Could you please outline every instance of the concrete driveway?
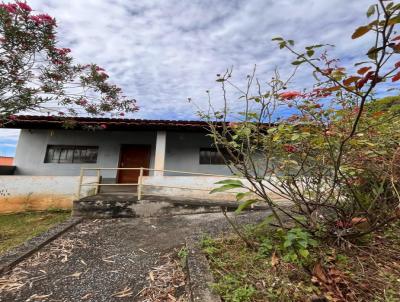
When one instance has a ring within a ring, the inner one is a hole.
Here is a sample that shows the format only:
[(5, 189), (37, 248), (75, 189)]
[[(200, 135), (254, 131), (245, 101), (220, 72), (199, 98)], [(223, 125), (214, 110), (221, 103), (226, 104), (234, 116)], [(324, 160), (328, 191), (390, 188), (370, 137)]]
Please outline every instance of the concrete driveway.
[[(151, 269), (159, 263), (162, 256), (184, 245), (185, 239), (189, 236), (207, 233), (217, 234), (231, 229), (222, 214), (218, 213), (207, 214), (184, 215), (169, 217), (130, 219), (87, 220), (79, 224), (21, 263), (4, 277), (15, 284), (15, 290), (0, 293), (0, 301), (136, 301), (140, 300), (138, 293), (147, 285), (147, 278)], [(268, 212), (250, 212), (235, 217), (241, 223), (253, 223), (259, 221), (266, 216)], [(133, 293), (127, 297), (116, 297), (115, 293), (119, 292), (127, 287)]]

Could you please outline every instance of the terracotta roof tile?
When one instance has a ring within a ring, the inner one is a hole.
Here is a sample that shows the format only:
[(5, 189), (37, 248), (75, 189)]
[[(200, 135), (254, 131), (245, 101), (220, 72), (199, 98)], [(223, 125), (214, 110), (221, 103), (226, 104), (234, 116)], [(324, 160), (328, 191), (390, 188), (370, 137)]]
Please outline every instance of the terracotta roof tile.
[(50, 129), (63, 128), (66, 120), (72, 120), (76, 122), (76, 126), (75, 129), (79, 129), (86, 126), (107, 125), (106, 130), (132, 130), (136, 129), (151, 130), (169, 130), (192, 131), (205, 131), (208, 124), (202, 121), (186, 120), (159, 120), (137, 119), (114, 118), (77, 117), (69, 118), (50, 116), (18, 115), (12, 122), (5, 125), (6, 128), (31, 129)]

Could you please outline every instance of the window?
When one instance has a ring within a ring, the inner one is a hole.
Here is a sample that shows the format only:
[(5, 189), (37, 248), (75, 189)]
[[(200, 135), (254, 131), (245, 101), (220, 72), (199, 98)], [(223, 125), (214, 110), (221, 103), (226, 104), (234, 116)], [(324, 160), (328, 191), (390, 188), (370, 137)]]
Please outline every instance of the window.
[(223, 156), (218, 151), (216, 148), (201, 148), (200, 151), (199, 155), (200, 155), (199, 159), (199, 163), (201, 164), (216, 165), (221, 165), (225, 164), (225, 162)]
[(97, 163), (98, 147), (96, 146), (81, 146), (59, 145), (48, 145), (44, 162), (47, 163)]

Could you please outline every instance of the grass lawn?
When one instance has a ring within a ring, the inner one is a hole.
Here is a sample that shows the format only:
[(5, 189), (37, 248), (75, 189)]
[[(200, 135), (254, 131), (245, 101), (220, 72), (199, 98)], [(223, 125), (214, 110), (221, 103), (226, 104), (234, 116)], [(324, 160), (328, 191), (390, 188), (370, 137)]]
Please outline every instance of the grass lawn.
[[(258, 234), (258, 238), (253, 238), (254, 247), (250, 248), (237, 236), (231, 236), (220, 238), (204, 237), (202, 241), (203, 250), (207, 255), (216, 282), (212, 286), (225, 302), (268, 301), (337, 301), (374, 301), (391, 302), (400, 301), (400, 222), (383, 232), (379, 232), (364, 239), (360, 242), (343, 246), (318, 242), (318, 246), (309, 247), (305, 259), (300, 255), (295, 258), (290, 258), (296, 254), (290, 254), (290, 249), (283, 249), (276, 230), (266, 230)], [(251, 234), (255, 234), (254, 229)]]
[(64, 221), (71, 216), (69, 211), (47, 211), (45, 212), (28, 212), (12, 214), (0, 214), (0, 254), (18, 245), (31, 238), (44, 232), (54, 225)]

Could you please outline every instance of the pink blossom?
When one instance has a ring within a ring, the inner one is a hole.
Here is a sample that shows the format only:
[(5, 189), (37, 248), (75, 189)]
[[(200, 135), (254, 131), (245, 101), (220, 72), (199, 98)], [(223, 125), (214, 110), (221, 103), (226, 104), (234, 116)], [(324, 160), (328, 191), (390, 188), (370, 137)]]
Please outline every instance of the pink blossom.
[(98, 74), (100, 75), (100, 76), (104, 78), (108, 78), (109, 76), (109, 75), (103, 72)]
[(62, 65), (63, 63), (63, 61), (56, 59), (51, 61), (53, 62), (52, 63), (56, 65)]
[(105, 124), (100, 124), (100, 128), (105, 129), (107, 128), (107, 125)]
[(290, 100), (295, 98), (301, 96), (301, 93), (300, 92), (292, 91), (287, 91), (289, 92), (284, 92), (280, 94), (279, 93), (279, 97), (283, 99)]
[(71, 52), (71, 49), (69, 48), (54, 48), (54, 51), (58, 53), (58, 54), (63, 56)]
[(122, 112), (118, 114), (121, 116), (125, 116), (125, 113)]
[(40, 15), (31, 16), (28, 18), (36, 23), (36, 25), (44, 24), (51, 25), (56, 25), (55, 19), (50, 16), (47, 14), (38, 14)]
[(17, 5), (15, 4), (0, 4), (0, 8), (4, 9), (5, 10), (10, 13), (16, 13)]
[(32, 11), (32, 9), (28, 4), (21, 2), (17, 2), (17, 4), (19, 7), (21, 9), (28, 12)]
[(80, 98), (82, 99), (77, 100), (76, 103), (78, 105), (84, 106), (88, 104), (86, 103), (88, 103), (86, 99)]

